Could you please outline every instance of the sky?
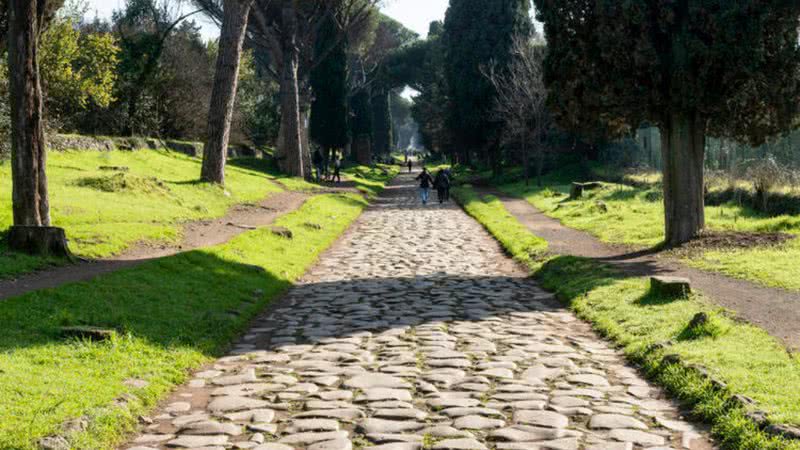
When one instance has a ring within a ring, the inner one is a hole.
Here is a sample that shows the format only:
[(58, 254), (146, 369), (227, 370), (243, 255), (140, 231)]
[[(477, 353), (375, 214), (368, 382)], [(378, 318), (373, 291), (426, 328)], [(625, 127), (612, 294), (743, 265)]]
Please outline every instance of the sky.
[(437, 20), (443, 20), (448, 6), (449, 0), (386, 0), (382, 11), (387, 15), (402, 23), (407, 27), (418, 33), (422, 38), (426, 37), (430, 22)]
[[(443, 19), (450, 0), (384, 0), (383, 12), (416, 32), (422, 37), (426, 37), (430, 21)], [(109, 18), (115, 9), (119, 9), (124, 4), (123, 0), (87, 0), (90, 8), (89, 16), (93, 17), (96, 13), (101, 17)], [(203, 27), (202, 33), (205, 39), (215, 39), (220, 32), (215, 24), (201, 20), (198, 16), (197, 20)]]

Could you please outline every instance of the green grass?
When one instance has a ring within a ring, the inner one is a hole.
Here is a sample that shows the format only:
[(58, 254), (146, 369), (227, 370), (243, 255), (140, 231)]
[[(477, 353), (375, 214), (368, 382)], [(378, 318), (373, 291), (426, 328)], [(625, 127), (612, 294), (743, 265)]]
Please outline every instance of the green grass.
[[(135, 268), (103, 276), (95, 280), (32, 293), (0, 303), (0, 427), (0, 449), (33, 449), (39, 437), (60, 433), (60, 425), (71, 418), (86, 416), (92, 420), (89, 430), (70, 437), (73, 448), (99, 449), (114, 448), (134, 426), (138, 415), (144, 414), (175, 385), (185, 381), (187, 372), (221, 353), (231, 341), (265, 305), (289, 287), (346, 228), (360, 213), (367, 203), (361, 196), (353, 195), (323, 195), (312, 198), (300, 209), (278, 219), (276, 225), (290, 228), (294, 234), (292, 241), (275, 236), (267, 228), (247, 232), (220, 246), (186, 253), (149, 262)], [(117, 330), (117, 336), (109, 342), (100, 343), (59, 338), (58, 328), (64, 325), (93, 325)], [(123, 382), (132, 378), (144, 379), (150, 384), (141, 390), (128, 387)], [(126, 394), (134, 394), (127, 408), (110, 407), (115, 400)], [(319, 231), (308, 223), (320, 225)]]
[(545, 240), (530, 233), (522, 224), (515, 220), (505, 208), (500, 200), (493, 196), (480, 196), (469, 185), (452, 188), (453, 196), (469, 215), (473, 217), (486, 227), (501, 243), (514, 258), (523, 263), (530, 264), (540, 258), (546, 253), (548, 245)]
[(313, 193), (323, 188), (319, 185), (308, 181), (300, 177), (293, 177), (280, 172), (272, 160), (267, 159), (249, 158), (238, 158), (233, 160), (229, 161), (228, 166), (251, 170), (265, 175), (267, 179), (290, 191)]
[[(51, 152), (48, 157), (48, 175), (53, 225), (65, 228), (73, 252), (80, 256), (95, 258), (108, 257), (119, 253), (138, 241), (153, 241), (173, 243), (180, 241), (182, 222), (223, 216), (232, 205), (239, 203), (256, 202), (283, 189), (269, 180), (273, 176), (257, 168), (237, 167), (235, 161), (227, 168), (226, 189), (196, 182), (200, 171), (200, 159), (168, 151), (143, 150), (134, 152), (123, 151), (103, 152)], [(6, 277), (40, 268), (55, 261), (7, 253), (0, 242), (0, 277)], [(12, 224), (10, 164), (0, 164), (0, 230), (5, 230)], [(101, 166), (128, 167), (128, 172), (100, 170)]]
[[(564, 178), (552, 177), (543, 187), (527, 186), (520, 182), (506, 184), (499, 187), (505, 192), (525, 199), (551, 217), (558, 219), (566, 226), (588, 232), (607, 243), (624, 244), (639, 248), (656, 246), (663, 241), (664, 224), (662, 196), (657, 188), (644, 189), (606, 182), (603, 188), (588, 192), (579, 200), (568, 200), (569, 184), (560, 184)], [(800, 258), (800, 239), (794, 239), (785, 245), (774, 248), (759, 248), (703, 251), (694, 253), (682, 260), (689, 265), (768, 286), (800, 291), (800, 266), (793, 263)], [(747, 207), (731, 204), (706, 207), (706, 223), (709, 230), (747, 232), (781, 232), (800, 235), (800, 216), (788, 215), (773, 217), (758, 213)]]
[[(596, 330), (620, 345), (628, 357), (641, 365), (650, 378), (665, 386), (672, 394), (690, 406), (695, 415), (713, 424), (713, 431), (726, 448), (755, 450), (772, 449), (800, 449), (800, 444), (769, 436), (757, 429), (744, 415), (746, 410), (730, 401), (731, 395), (740, 394), (755, 399), (758, 408), (767, 412), (774, 423), (800, 424), (800, 360), (790, 354), (763, 330), (731, 319), (719, 308), (711, 305), (700, 293), (686, 298), (665, 298), (650, 292), (648, 280), (641, 278), (627, 278), (606, 266), (590, 260), (567, 256), (556, 257), (548, 260), (527, 258), (527, 248), (517, 245), (520, 240), (536, 241), (540, 238), (519, 236), (522, 225), (499, 204), (490, 199), (483, 199), (479, 213), (471, 213), (519, 260), (530, 260), (528, 266), (544, 287), (554, 292), (582, 318), (592, 323)], [(707, 368), (711, 374), (727, 383), (727, 388), (719, 390), (707, 379), (686, 367), (691, 364), (699, 364)], [(688, 328), (689, 322), (698, 312), (706, 312), (712, 318), (708, 325), (701, 328)], [(481, 202), (469, 187), (462, 187), (459, 195), (467, 200), (464, 207), (475, 209), (476, 202)], [(666, 353), (677, 354), (686, 365), (664, 364), (661, 359)], [(655, 350), (652, 344), (673, 341), (665, 350)]]
[(378, 164), (372, 167), (366, 166), (354, 166), (345, 168), (341, 171), (351, 179), (355, 184), (356, 188), (370, 198), (374, 198), (382, 192), (388, 182), (397, 176), (401, 168), (393, 165)]

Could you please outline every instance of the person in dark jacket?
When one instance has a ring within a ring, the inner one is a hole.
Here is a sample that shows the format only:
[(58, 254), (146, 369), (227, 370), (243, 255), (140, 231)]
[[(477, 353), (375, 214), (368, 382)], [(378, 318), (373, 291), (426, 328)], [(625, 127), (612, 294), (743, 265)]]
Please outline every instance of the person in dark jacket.
[(434, 181), (427, 169), (423, 167), (422, 172), (416, 178), (416, 180), (420, 181), (420, 195), (423, 205), (426, 205), (428, 201), (430, 189)]
[(448, 181), (447, 185), (445, 189), (445, 201), (449, 201), (450, 199), (450, 189), (452, 184), (453, 178), (452, 172), (450, 168), (443, 169)]
[(335, 181), (337, 184), (341, 183), (341, 167), (342, 159), (337, 153), (334, 157), (334, 170), (333, 174), (332, 181)]
[(442, 204), (447, 200), (447, 194), (449, 190), (450, 184), (450, 180), (445, 170), (439, 170), (434, 180), (434, 186), (437, 191), (439, 203)]
[(323, 169), (324, 162), (322, 154), (318, 148), (312, 155), (312, 162), (316, 170), (316, 181), (319, 183), (321, 180)]
[(407, 165), (409, 173), (412, 173), (413, 163), (411, 159), (407, 157)]

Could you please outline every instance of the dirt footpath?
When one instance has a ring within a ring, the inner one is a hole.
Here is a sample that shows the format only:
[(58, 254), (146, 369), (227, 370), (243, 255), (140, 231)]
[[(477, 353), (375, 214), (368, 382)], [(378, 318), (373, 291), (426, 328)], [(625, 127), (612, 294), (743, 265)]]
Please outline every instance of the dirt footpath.
[(284, 191), (270, 196), (258, 204), (252, 205), (236, 205), (222, 218), (188, 223), (184, 225), (182, 243), (176, 246), (170, 245), (139, 244), (134, 246), (119, 256), (109, 259), (84, 261), (76, 264), (52, 268), (23, 275), (15, 279), (0, 280), (0, 300), (43, 289), (56, 287), (67, 283), (90, 280), (98, 276), (138, 265), (149, 260), (170, 256), (182, 252), (218, 245), (228, 241), (242, 233), (271, 223), (278, 217), (301, 207), (310, 195), (296, 192)]

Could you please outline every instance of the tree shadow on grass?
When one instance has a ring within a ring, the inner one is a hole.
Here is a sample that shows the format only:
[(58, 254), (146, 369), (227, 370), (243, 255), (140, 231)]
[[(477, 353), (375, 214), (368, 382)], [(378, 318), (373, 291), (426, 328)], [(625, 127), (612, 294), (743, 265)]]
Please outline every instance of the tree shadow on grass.
[(689, 297), (677, 295), (666, 295), (649, 289), (646, 293), (635, 300), (635, 304), (645, 307), (650, 306), (657, 306), (664, 305), (680, 301), (687, 301)]
[[(599, 288), (611, 285), (622, 280), (640, 278), (644, 275), (654, 275), (662, 271), (656, 265), (646, 262), (620, 263), (606, 264), (607, 260), (603, 258), (586, 258), (571, 256), (557, 256), (545, 263), (534, 275), (542, 284), (545, 288), (556, 292), (562, 300), (571, 301)], [(635, 301), (639, 305), (646, 306), (670, 303), (683, 298), (670, 298), (648, 291), (645, 295)]]
[(130, 334), (164, 346), (187, 345), (210, 355), (220, 351), (270, 299), (289, 288), (290, 281), (278, 275), (267, 272), (261, 267), (238, 263), (201, 250), (153, 260), (130, 269), (104, 275), (92, 280), (34, 292), (0, 302), (0, 315), (3, 325), (0, 329), (0, 352), (61, 341), (61, 326), (93, 326), (115, 330), (121, 334)]

